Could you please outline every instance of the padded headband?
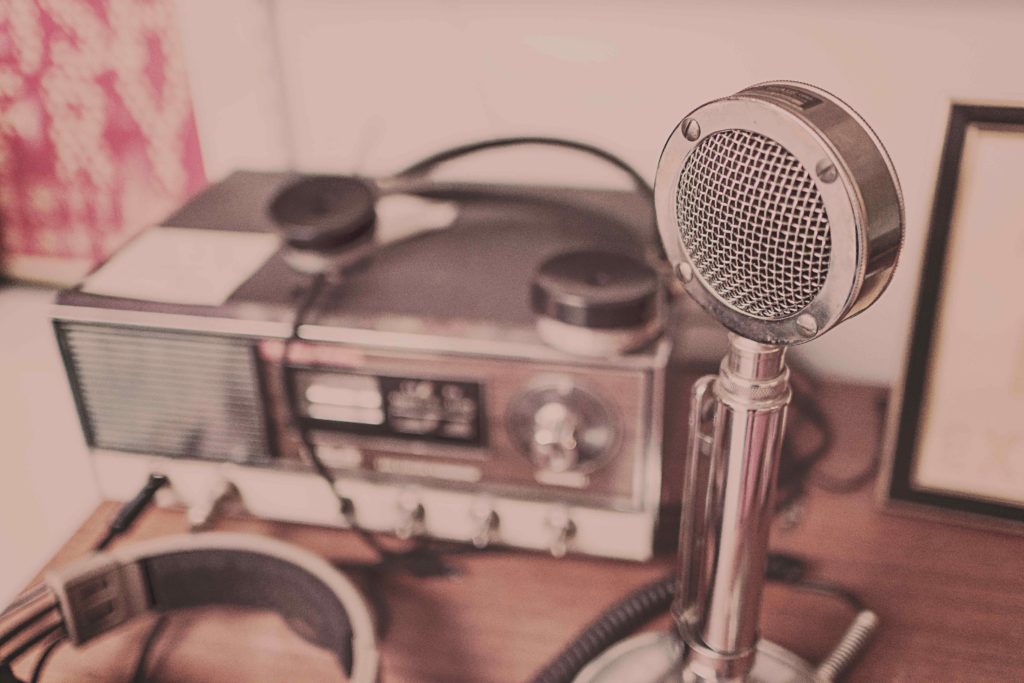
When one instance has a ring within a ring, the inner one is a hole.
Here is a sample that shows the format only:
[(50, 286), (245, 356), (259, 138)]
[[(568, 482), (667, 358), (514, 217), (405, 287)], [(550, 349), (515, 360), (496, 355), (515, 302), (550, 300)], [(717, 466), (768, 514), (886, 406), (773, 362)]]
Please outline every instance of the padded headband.
[(147, 611), (163, 612), (182, 608), (211, 605), (233, 605), (277, 611), (303, 638), (334, 653), (352, 683), (377, 683), (379, 662), (374, 627), (369, 608), (356, 587), (325, 560), (309, 552), (286, 543), (261, 536), (220, 532), (210, 532), (159, 538), (92, 555), (48, 574), (45, 580), (58, 599), (70, 641), (77, 646)]

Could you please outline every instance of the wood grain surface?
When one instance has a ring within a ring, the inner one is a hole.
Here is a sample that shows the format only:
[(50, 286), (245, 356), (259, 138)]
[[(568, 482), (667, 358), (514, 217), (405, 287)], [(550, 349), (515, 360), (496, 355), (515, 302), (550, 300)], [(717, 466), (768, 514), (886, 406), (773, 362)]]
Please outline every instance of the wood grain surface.
[[(881, 617), (881, 627), (865, 655), (848, 676), (849, 681), (1024, 681), (1024, 538), (974, 530), (880, 512), (869, 487), (851, 495), (832, 494), (811, 488), (798, 519), (779, 520), (772, 547), (800, 554), (810, 562), (814, 576), (836, 581), (857, 592)], [(604, 608), (635, 587), (670, 572), (674, 559), (666, 555), (647, 565), (574, 557), (559, 560), (526, 552), (500, 551), (456, 556), (457, 577), (419, 578), (393, 573), (376, 582), (391, 622), (382, 647), (383, 683), (499, 683), (525, 681)], [(151, 655), (151, 681), (337, 681), (340, 676), (330, 657), (293, 635), (274, 614), (209, 609), (175, 615)], [(827, 597), (802, 593), (781, 585), (768, 585), (762, 615), (762, 634), (814, 662), (825, 656), (852, 616), (847, 607)], [(821, 391), (823, 404), (834, 424), (836, 444), (819, 471), (834, 474), (854, 471), (879, 453), (879, 390), (832, 386)], [(55, 653), (43, 681), (129, 681), (140, 643), (148, 631), (149, 616), (81, 649), (64, 646)], [(368, 561), (370, 554), (351, 533), (241, 518), (222, 519), (219, 529), (266, 534), (306, 547), (339, 564)], [(82, 555), (102, 533), (118, 507), (110, 503), (101, 505), (52, 560), (54, 567)], [(155, 509), (145, 514), (123, 542), (187, 530), (181, 510)], [(16, 671), (28, 676), (35, 656), (21, 661)], [(650, 628), (668, 628), (666, 617)]]

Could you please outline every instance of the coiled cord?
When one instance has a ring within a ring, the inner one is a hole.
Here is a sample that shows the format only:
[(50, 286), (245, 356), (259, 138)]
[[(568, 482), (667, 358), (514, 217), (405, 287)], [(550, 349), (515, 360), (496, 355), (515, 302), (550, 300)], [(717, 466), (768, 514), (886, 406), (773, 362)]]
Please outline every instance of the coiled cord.
[(673, 574), (640, 587), (613, 605), (592, 622), (557, 656), (550, 662), (532, 679), (532, 683), (569, 683), (584, 666), (610, 646), (628, 635), (641, 626), (668, 609), (676, 591), (676, 579)]
[[(571, 683), (584, 666), (610, 647), (670, 608), (677, 590), (677, 576), (673, 573), (644, 585), (629, 594), (611, 606), (584, 628), (568, 646), (545, 666), (531, 679), (531, 683)], [(801, 558), (784, 553), (772, 552), (767, 559), (765, 579), (839, 599), (858, 613), (853, 623), (834, 650), (818, 669), (818, 674), (824, 682), (833, 680), (844, 672), (864, 648), (878, 624), (877, 616), (865, 607), (859, 597), (850, 590), (828, 581), (805, 578), (807, 565)]]

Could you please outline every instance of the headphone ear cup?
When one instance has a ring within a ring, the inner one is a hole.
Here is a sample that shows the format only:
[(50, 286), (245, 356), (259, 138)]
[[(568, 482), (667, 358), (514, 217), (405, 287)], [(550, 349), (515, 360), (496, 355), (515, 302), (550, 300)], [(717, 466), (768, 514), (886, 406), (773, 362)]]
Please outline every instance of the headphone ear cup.
[(341, 248), (373, 232), (376, 217), (374, 188), (367, 181), (350, 176), (308, 176), (293, 182), (275, 195), (268, 208), (269, 215), (287, 244), (293, 248), (330, 251)]
[(275, 195), (266, 210), (285, 244), (285, 258), (297, 270), (304, 272), (321, 272), (329, 270), (337, 263), (372, 242), (376, 226), (376, 190), (367, 180), (346, 176), (311, 176), (303, 177), (287, 186)]
[(664, 327), (664, 293), (658, 272), (645, 262), (622, 253), (596, 250), (580, 250), (562, 253), (546, 260), (535, 273), (531, 286), (530, 299), (538, 333), (548, 345), (576, 355), (596, 357), (609, 357), (631, 352), (645, 346), (660, 335)]

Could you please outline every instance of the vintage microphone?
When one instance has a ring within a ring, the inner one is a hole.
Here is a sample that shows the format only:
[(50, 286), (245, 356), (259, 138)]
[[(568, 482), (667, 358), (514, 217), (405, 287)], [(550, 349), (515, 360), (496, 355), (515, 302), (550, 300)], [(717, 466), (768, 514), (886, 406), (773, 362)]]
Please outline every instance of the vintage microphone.
[(577, 681), (815, 681), (815, 669), (794, 654), (759, 639), (758, 624), (780, 449), (791, 392), (785, 360), (786, 347), (812, 340), (874, 302), (889, 283), (902, 244), (904, 216), (898, 180), (886, 152), (867, 124), (843, 102), (818, 88), (790, 81), (761, 84), (703, 106), (686, 116), (669, 137), (659, 162), (655, 186), (656, 216), (667, 255), (688, 293), (731, 332), (729, 349), (718, 374), (698, 380), (692, 393), (689, 448), (680, 543), (679, 580), (673, 614), (679, 636), (644, 634), (613, 648), (581, 673)]

